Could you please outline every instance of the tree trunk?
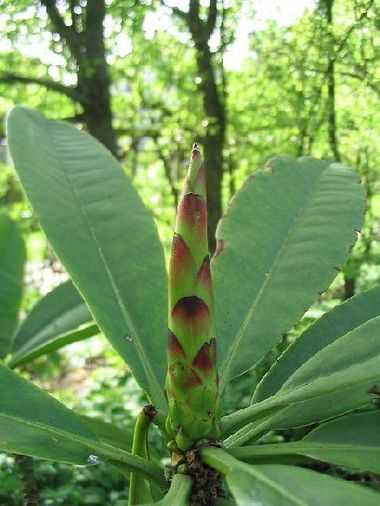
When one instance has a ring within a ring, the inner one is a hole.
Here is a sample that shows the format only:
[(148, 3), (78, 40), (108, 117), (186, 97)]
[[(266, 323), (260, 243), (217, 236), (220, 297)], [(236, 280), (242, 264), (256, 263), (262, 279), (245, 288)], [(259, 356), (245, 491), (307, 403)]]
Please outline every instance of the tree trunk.
[[(327, 98), (327, 113), (328, 135), (329, 143), (332, 154), (336, 161), (340, 162), (341, 158), (339, 148), (337, 136), (336, 114), (335, 103), (335, 57), (333, 44), (334, 42), (332, 30), (333, 30), (333, 10), (334, 0), (324, 0), (325, 4), (325, 12), (329, 38), (328, 57), (327, 68), (326, 72), (328, 97)], [(346, 300), (352, 297), (355, 293), (356, 279), (344, 272), (344, 283), (343, 300)]]
[(112, 123), (112, 117), (109, 73), (104, 40), (104, 34), (103, 23), (106, 13), (106, 9), (104, 0), (88, 0), (86, 11), (86, 27), (83, 33), (84, 39), (84, 54), (80, 56), (78, 63), (79, 68), (78, 73), (78, 87), (85, 97), (82, 104), (84, 115), (84, 119), (90, 133), (106, 146), (116, 157), (118, 155), (117, 151), (116, 136)]
[(217, 225), (222, 215), (222, 190), (223, 168), (223, 152), (225, 137), (225, 114), (223, 98), (216, 82), (215, 70), (212, 59), (213, 58), (208, 43), (208, 37), (203, 25), (193, 20), (189, 17), (189, 25), (195, 45), (197, 67), (199, 75), (201, 79), (199, 86), (203, 99), (203, 106), (205, 118), (207, 122), (206, 133), (203, 139), (204, 149), (204, 160), (206, 168), (207, 197), (208, 207), (208, 239), (210, 252), (215, 251), (216, 242), (215, 237), (215, 233)]
[(336, 120), (335, 97), (335, 61), (334, 46), (333, 48), (334, 41), (332, 32), (333, 28), (333, 8), (334, 0), (325, 0), (326, 18), (328, 29), (329, 40), (327, 69), (326, 71), (328, 96), (327, 109), (328, 137), (331, 150), (336, 161), (340, 161), (340, 154), (338, 145)]

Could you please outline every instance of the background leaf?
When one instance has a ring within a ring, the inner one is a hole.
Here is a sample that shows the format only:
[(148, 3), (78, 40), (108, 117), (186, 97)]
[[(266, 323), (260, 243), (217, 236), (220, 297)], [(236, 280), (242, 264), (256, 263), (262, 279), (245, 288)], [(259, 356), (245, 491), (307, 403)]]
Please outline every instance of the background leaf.
[(380, 286), (355, 296), (328, 312), (309, 328), (283, 353), (279, 359), (271, 368), (259, 384), (254, 395), (254, 400), (259, 401), (271, 396), (279, 390), (284, 382), (292, 375), (292, 373), (310, 358), (326, 346), (367, 321), (370, 319), (380, 315)]
[(9, 351), (12, 335), (17, 323), (19, 309), (22, 293), (24, 265), (26, 258), (25, 246), (21, 235), (15, 222), (8, 217), (4, 212), (0, 212), (0, 358), (4, 357)]
[(100, 143), (87, 134), (66, 123), (46, 120), (40, 113), (16, 106), (8, 117), (8, 134), (11, 153), (23, 187), (39, 217), (42, 226), (55, 251), (83, 296), (101, 329), (131, 368), (138, 382), (150, 395), (157, 407), (165, 406), (163, 387), (166, 365), (166, 321), (167, 317), (166, 276), (163, 253), (152, 218), (116, 160)]
[(354, 229), (361, 229), (365, 204), (364, 193), (354, 172), (339, 164), (320, 161), (310, 158), (301, 158), (297, 161), (289, 157), (278, 157), (269, 162), (267, 170), (249, 179), (232, 201), (218, 228), (219, 253), (213, 258), (212, 265), (216, 302), (216, 333), (218, 341), (222, 384), (257, 364), (273, 346), (283, 333), (287, 332), (309, 307), (320, 292), (327, 288), (345, 262), (348, 251), (355, 241)]
[[(96, 335), (99, 331), (85, 302), (71, 281), (67, 281), (55, 288), (41, 299), (33, 308), (16, 331), (13, 338), (11, 350), (12, 356), (9, 366), (14, 367), (48, 352), (80, 339)], [(78, 331), (78, 327), (88, 323), (84, 332)]]

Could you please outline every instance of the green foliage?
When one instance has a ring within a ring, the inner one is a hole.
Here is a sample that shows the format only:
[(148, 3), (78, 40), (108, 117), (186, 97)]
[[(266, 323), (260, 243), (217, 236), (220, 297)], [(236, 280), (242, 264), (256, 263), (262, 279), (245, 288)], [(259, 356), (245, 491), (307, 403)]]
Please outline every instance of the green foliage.
[[(249, 180), (237, 194), (217, 230), (220, 251), (211, 262), (216, 296), (216, 333), (219, 338), (219, 357), (222, 387), (229, 380), (242, 373), (262, 360), (281, 335), (289, 331), (315, 299), (319, 292), (325, 291), (336, 275), (336, 270), (342, 268), (347, 255), (347, 251), (354, 242), (354, 229), (359, 230), (362, 226), (365, 203), (363, 194), (356, 176), (353, 172), (337, 164), (302, 158), (296, 162), (290, 158), (282, 157), (268, 163), (267, 171)], [(350, 206), (351, 213), (346, 212), (345, 204)]]
[(271, 396), (277, 392), (285, 381), (304, 363), (322, 349), (347, 333), (355, 329), (367, 321), (380, 316), (380, 288), (378, 287), (356, 296), (352, 298), (328, 312), (313, 325), (306, 330), (296, 341), (293, 346), (289, 347), (261, 382), (255, 391), (254, 400), (259, 401)]
[[(227, 504), (247, 505), (256, 501), (266, 505), (353, 504), (378, 504), (378, 492), (303, 468), (299, 464), (314, 465), (320, 461), (361, 471), (379, 472), (378, 459), (380, 440), (378, 411), (370, 409), (371, 395), (380, 394), (380, 317), (378, 313), (378, 289), (367, 292), (338, 307), (304, 332), (288, 349), (259, 384), (252, 404), (220, 417), (220, 412), (212, 413), (222, 425), (222, 441), (208, 440), (209, 432), (200, 423), (198, 439), (189, 445), (174, 444), (172, 430), (167, 430), (163, 378), (166, 363), (164, 342), (165, 312), (165, 273), (162, 253), (149, 216), (125, 175), (104, 148), (89, 136), (68, 125), (45, 120), (40, 114), (18, 107), (9, 116), (9, 136), (15, 167), (48, 237), (106, 337), (116, 346), (155, 406), (149, 406), (137, 420), (132, 442), (130, 431), (78, 415), (2, 364), (0, 368), (0, 449), (87, 466), (103, 462), (125, 473), (132, 471), (130, 505), (152, 500), (157, 504), (221, 504), (222, 478), (227, 486)], [(219, 247), (212, 263), (216, 289), (216, 339), (221, 338), (221, 370), (223, 384), (257, 365), (282, 336), (296, 323), (321, 290), (325, 289), (343, 263), (362, 221), (364, 200), (362, 189), (354, 172), (339, 164), (305, 158), (278, 157), (255, 179), (250, 179), (234, 199), (218, 230)], [(86, 307), (71, 285), (64, 285), (44, 299), (24, 324), (30, 337), (46, 330), (47, 344), (90, 317)], [(187, 282), (193, 289), (201, 273), (194, 276), (194, 259), (201, 261), (205, 253), (193, 229), (180, 231), (191, 242), (190, 256), (177, 251), (171, 262), (182, 268), (170, 289), (183, 298)], [(159, 458), (149, 455), (148, 427), (155, 423), (173, 455), (166, 476), (175, 475), (169, 484)], [(209, 319), (198, 321), (192, 305), (186, 308), (187, 321), (182, 326), (184, 346), (192, 347), (195, 334), (209, 340)], [(317, 422), (322, 424), (296, 441), (273, 443), (272, 430), (310, 426)], [(200, 197), (199, 181), (188, 180), (184, 196)], [(193, 424), (203, 412), (202, 393), (198, 392), (200, 404), (193, 403)], [(149, 482), (153, 495), (136, 493), (135, 485)], [(200, 213), (198, 207), (189, 210), (188, 222), (198, 223)], [(51, 318), (59, 323), (55, 336), (49, 327)], [(191, 384), (182, 383), (183, 395), (189, 395)], [(180, 426), (190, 422), (177, 413)], [(70, 293), (60, 301), (56, 293)], [(189, 366), (192, 373), (196, 370), (194, 359)], [(44, 318), (41, 306), (52, 316)], [(183, 353), (176, 342), (175, 352)], [(364, 412), (350, 413), (360, 407)]]
[(10, 350), (12, 335), (17, 323), (18, 316), (22, 293), (23, 277), (25, 257), (26, 256), (24, 243), (16, 223), (7, 216), (4, 212), (0, 212), (0, 358), (3, 358)]
[[(104, 147), (83, 131), (79, 136), (75, 127), (68, 124), (48, 121), (40, 114), (23, 108), (15, 108), (10, 116), (8, 133), (12, 156), (16, 161), (22, 184), (37, 212), (42, 226), (58, 256), (64, 264), (88, 304), (102, 331), (130, 366), (136, 378), (159, 407), (165, 406), (162, 388), (165, 372), (165, 350), (161, 345), (165, 331), (166, 297), (166, 277), (163, 254), (151, 217), (116, 161)], [(50, 188), (49, 198), (46, 198), (45, 186)], [(138, 261), (144, 251), (144, 262)], [(37, 154), (35, 149), (37, 145), (42, 147)], [(34, 160), (31, 171), (30, 160), (32, 156)]]
[(291, 505), (319, 506), (321, 503), (342, 506), (349, 500), (352, 505), (360, 506), (364, 504), (374, 506), (378, 504), (379, 494), (360, 486), (340, 481), (334, 478), (320, 474), (310, 470), (283, 465), (263, 465), (249, 466), (221, 451), (209, 448), (203, 452), (205, 462), (218, 469), (225, 474), (227, 483), (236, 501), (237, 505), (241, 506), (256, 503), (274, 506)]
[[(76, 341), (91, 337), (99, 332), (97, 327), (92, 321), (92, 317), (85, 303), (72, 283), (68, 281), (54, 289), (38, 302), (18, 328), (13, 337), (11, 348), (11, 360), (7, 363), (11, 367), (16, 367), (39, 356)], [(81, 325), (87, 326), (78, 330)]]
[(380, 452), (378, 430), (380, 419), (380, 411), (374, 411), (346, 415), (325, 423), (310, 432), (298, 442), (265, 445), (247, 446), (231, 449), (230, 453), (235, 457), (248, 463), (269, 463), (281, 459), (281, 463), (297, 463), (304, 464), (309, 463), (313, 460), (328, 462), (351, 469), (364, 470), (380, 474)]

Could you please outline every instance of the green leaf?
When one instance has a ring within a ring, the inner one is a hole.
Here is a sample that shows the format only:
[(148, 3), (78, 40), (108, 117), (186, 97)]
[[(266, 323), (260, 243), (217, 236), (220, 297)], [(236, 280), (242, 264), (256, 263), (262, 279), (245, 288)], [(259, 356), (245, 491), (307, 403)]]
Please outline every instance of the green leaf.
[[(13, 368), (43, 354), (80, 339), (90, 337), (97, 334), (99, 330), (93, 322), (92, 316), (83, 299), (70, 280), (61, 285), (57, 286), (37, 303), (16, 331), (13, 338), (11, 350), (12, 357), (8, 365)], [(85, 329), (78, 330), (78, 326), (88, 324)]]
[(74, 464), (89, 465), (88, 459), (99, 438), (82, 422), (80, 418), (49, 395), (43, 392), (31, 383), (4, 366), (0, 364), (0, 449), (7, 451)]
[[(371, 399), (368, 390), (372, 385), (380, 382), (380, 316), (370, 320), (364, 324), (349, 332), (324, 348), (304, 364), (287, 380), (283, 386), (274, 396), (225, 417), (222, 421), (225, 432), (230, 434), (232, 430), (241, 427), (249, 422), (256, 421), (247, 430), (243, 429), (244, 435), (239, 444), (249, 440), (249, 434), (251, 430), (256, 431), (255, 425), (260, 425), (260, 419), (266, 417), (261, 429), (285, 428), (296, 427), (328, 419), (360, 407), (368, 405)], [(238, 444), (235, 437), (234, 445)]]
[(380, 315), (380, 286), (355, 296), (328, 312), (302, 334), (282, 355), (259, 384), (255, 392), (254, 397), (254, 401), (260, 401), (275, 394), (279, 390), (283, 384), (300, 366), (319, 351), (345, 334), (363, 324), (368, 320)]
[(21, 235), (15, 222), (8, 217), (4, 212), (0, 212), (0, 358), (5, 356), (9, 352), (12, 335), (17, 323), (19, 309), (22, 293), (24, 265), (26, 257), (25, 246)]
[(373, 411), (348, 415), (323, 424), (311, 432), (299, 442), (247, 446), (240, 448), (230, 448), (229, 453), (240, 460), (251, 463), (259, 463), (280, 462), (299, 462), (294, 456), (300, 456), (299, 463), (309, 460), (315, 460), (327, 462), (360, 471), (367, 471), (380, 474), (380, 411)]
[(364, 192), (355, 172), (337, 163), (330, 163), (309, 158), (301, 158), (297, 161), (289, 157), (278, 157), (269, 162), (268, 168), (248, 180), (232, 201), (217, 230), (218, 252), (211, 263), (215, 290), (216, 324), (222, 385), (234, 377), (243, 373), (259, 362), (283, 334), (289, 330), (315, 300), (319, 292), (326, 290), (346, 260), (348, 251), (355, 241), (354, 230), (362, 227), (365, 204)]
[(202, 456), (205, 463), (217, 469), (226, 475), (226, 480), (229, 488), (236, 501), (238, 506), (245, 506), (257, 504), (272, 506), (316, 506), (325, 505), (344, 506), (348, 505), (353, 506), (375, 506), (379, 504), (380, 494), (368, 488), (341, 480), (309, 470), (285, 465), (260, 465), (252, 466), (241, 462), (218, 449), (208, 448), (202, 451)]
[(166, 275), (163, 252), (152, 218), (117, 161), (98, 141), (67, 123), (46, 120), (40, 113), (16, 106), (7, 118), (10, 150), (23, 187), (39, 217), (42, 226), (51, 244), (87, 303), (99, 327), (128, 364), (140, 385), (149, 393), (153, 402), (160, 408), (166, 407), (163, 388), (166, 366), (166, 322), (167, 318)]
[(165, 481), (159, 467), (152, 463), (118, 448), (109, 445), (100, 439), (80, 417), (49, 395), (42, 391), (34, 385), (0, 363), (0, 450), (73, 464), (86, 465), (98, 463), (104, 461), (121, 464), (130, 470), (135, 470), (165, 486)]
[(133, 429), (130, 427), (123, 429), (95, 417), (81, 415), (80, 417), (85, 424), (93, 431), (100, 440), (113, 447), (130, 452), (132, 448), (133, 434)]

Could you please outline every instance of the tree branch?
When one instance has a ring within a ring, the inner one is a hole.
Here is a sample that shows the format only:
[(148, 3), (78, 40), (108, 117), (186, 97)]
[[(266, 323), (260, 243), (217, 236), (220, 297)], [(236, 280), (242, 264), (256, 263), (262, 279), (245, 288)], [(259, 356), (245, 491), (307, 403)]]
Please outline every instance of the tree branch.
[(210, 0), (208, 14), (206, 25), (206, 32), (209, 39), (212, 34), (215, 28), (216, 24), (218, 11), (217, 6), (217, 0)]
[(359, 74), (354, 72), (342, 71), (337, 71), (337, 74), (357, 80), (361, 81), (361, 82), (367, 86), (375, 92), (380, 96), (380, 82), (372, 82), (368, 75)]
[(64, 21), (56, 5), (56, 0), (40, 0), (41, 4), (45, 6), (48, 15), (55, 29), (62, 39), (64, 39), (72, 54), (77, 60), (80, 59), (81, 54), (80, 49), (81, 41), (80, 43), (81, 35), (76, 31), (74, 26), (68, 26)]
[(368, 4), (366, 6), (365, 10), (363, 10), (354, 24), (349, 27), (346, 33), (342, 39), (340, 40), (338, 45), (335, 50), (335, 54), (334, 58), (337, 58), (342, 50), (343, 50), (351, 35), (360, 23), (362, 21), (368, 16), (368, 12), (371, 8), (374, 2), (374, 0), (369, 0)]
[(36, 84), (65, 95), (74, 101), (78, 102), (82, 104), (85, 100), (83, 96), (75, 87), (71, 87), (63, 85), (62, 84), (52, 80), (42, 78), (23, 76), (18, 74), (10, 73), (0, 73), (0, 83), (13, 83), (32, 84)]
[(160, 5), (171, 10), (173, 14), (174, 14), (183, 20), (187, 21), (188, 13), (184, 11), (183, 12), (180, 8), (173, 6), (173, 7), (166, 4), (167, 3), (163, 0), (159, 0)]

